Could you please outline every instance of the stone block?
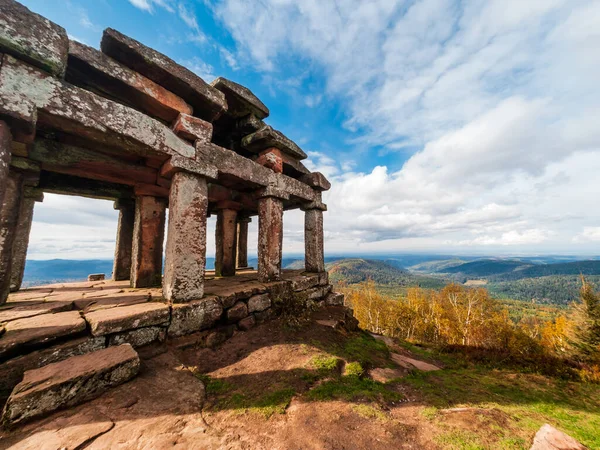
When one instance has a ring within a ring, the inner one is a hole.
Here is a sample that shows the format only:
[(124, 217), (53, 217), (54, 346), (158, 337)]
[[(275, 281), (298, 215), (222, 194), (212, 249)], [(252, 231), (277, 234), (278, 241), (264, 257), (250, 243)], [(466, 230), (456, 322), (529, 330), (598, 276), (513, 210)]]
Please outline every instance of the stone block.
[(194, 109), (181, 98), (137, 72), (132, 70), (93, 48), (71, 40), (69, 44), (69, 57), (66, 77), (66, 81), (93, 91), (100, 92), (110, 98), (114, 98), (149, 115), (170, 123), (176, 119), (180, 113), (191, 114)]
[(271, 147), (275, 147), (287, 154), (298, 160), (302, 160), (307, 158), (306, 153), (300, 149), (300, 147), (280, 132), (274, 129), (270, 126), (265, 126), (265, 127), (251, 134), (244, 137), (241, 142), (242, 147), (249, 151), (257, 153)]
[(298, 291), (303, 291), (314, 287), (320, 284), (320, 278), (318, 274), (311, 274), (307, 273), (290, 279), (292, 289), (297, 292)]
[(99, 273), (95, 274), (89, 274), (87, 278), (88, 281), (100, 281), (105, 280), (105, 274), (103, 273)]
[(58, 339), (79, 334), (86, 330), (86, 323), (77, 311), (70, 311), (53, 314), (47, 314), (16, 320), (9, 322), (5, 325), (5, 332), (0, 338), (0, 360), (12, 357), (28, 350), (50, 344)]
[(207, 83), (188, 69), (176, 63), (166, 56), (110, 28), (104, 31), (101, 46), (102, 52), (148, 78), (184, 99), (193, 107), (194, 115), (208, 121), (216, 119), (227, 109), (227, 105), (224, 94)]
[(268, 294), (263, 294), (259, 295), (251, 296), (248, 302), (248, 312), (252, 313), (253, 312), (262, 311), (270, 307), (271, 307), (271, 300)]
[(10, 302), (6, 305), (0, 308), (0, 322), (7, 322), (45, 314), (49, 314), (67, 311), (73, 309), (73, 301), (45, 301), (47, 302), (34, 303), (28, 302), (22, 304), (18, 302), (14, 303)]
[(239, 84), (219, 76), (210, 85), (224, 93), (228, 107), (227, 114), (236, 118), (243, 117), (252, 114), (259, 119), (263, 119), (269, 116), (269, 110), (249, 89)]
[(314, 189), (321, 191), (326, 191), (331, 188), (331, 184), (322, 173), (318, 172), (312, 172), (301, 177), (300, 180)]
[(277, 173), (283, 173), (283, 159), (281, 155), (281, 151), (276, 148), (268, 148), (268, 149), (261, 151), (256, 161), (257, 163), (266, 167), (272, 170)]
[(107, 348), (83, 355), (74, 357), (36, 369), (25, 372), (23, 380), (15, 387), (4, 408), (2, 420), (5, 425), (14, 425), (65, 407), (74, 406), (97, 397), (110, 388), (122, 384), (137, 375), (140, 367), (140, 360), (137, 354), (130, 345), (126, 344), (120, 346)]
[(245, 300), (254, 295), (260, 294), (265, 292), (265, 286), (256, 282), (234, 283), (231, 281), (223, 285), (211, 285), (206, 287), (207, 293), (218, 296), (222, 304), (225, 309), (230, 308), (239, 300)]
[(115, 334), (108, 337), (108, 345), (113, 346), (125, 344), (129, 344), (135, 348), (150, 344), (151, 343), (157, 341), (161, 342), (165, 340), (166, 334), (166, 328), (162, 327), (147, 327), (143, 328), (140, 328), (122, 333)]
[(344, 304), (344, 295), (340, 293), (332, 292), (330, 292), (325, 296), (324, 301), (325, 305), (330, 306), (343, 306)]
[(238, 322), (238, 328), (242, 331), (247, 331), (252, 328), (256, 325), (256, 320), (253, 314), (243, 319)]
[(562, 432), (548, 424), (544, 424), (538, 431), (534, 437), (533, 444), (530, 450), (586, 450), (587, 448), (570, 436)]
[(248, 308), (246, 303), (239, 301), (234, 306), (227, 310), (226, 314), (228, 323), (235, 323), (248, 316)]
[(169, 322), (170, 316), (169, 306), (163, 303), (152, 302), (98, 310), (84, 314), (86, 320), (90, 326), (91, 333), (95, 336), (100, 336), (117, 333), (134, 329), (156, 325), (165, 325)]
[(65, 29), (43, 17), (32, 12), (21, 4), (13, 0), (0, 0), (0, 52), (5, 52), (44, 70), (55, 76), (62, 77), (66, 70), (69, 42)]
[(213, 127), (211, 123), (190, 115), (188, 114), (181, 113), (173, 125), (173, 131), (181, 138), (194, 142), (198, 140), (205, 143), (209, 143), (212, 139)]
[(89, 353), (106, 347), (106, 339), (103, 337), (82, 337), (65, 343), (56, 345), (43, 350), (33, 352), (26, 355), (11, 359), (1, 364), (0, 365), (0, 400), (7, 398), (12, 390), (22, 379), (25, 371), (34, 369), (69, 358), (70, 357)]
[(160, 176), (167, 178), (171, 178), (176, 172), (183, 171), (193, 173), (211, 180), (217, 180), (218, 176), (218, 169), (212, 164), (208, 164), (202, 161), (195, 161), (186, 157), (174, 156), (165, 162), (160, 171)]
[(242, 136), (252, 133), (266, 126), (264, 122), (254, 115), (250, 114), (246, 116), (238, 119), (236, 125), (237, 130), (240, 134)]
[(258, 311), (254, 313), (254, 316), (257, 323), (262, 323), (266, 321), (270, 320), (275, 317), (275, 312), (273, 308), (269, 308), (263, 311)]
[(223, 307), (217, 297), (211, 296), (188, 303), (172, 305), (172, 316), (168, 331), (169, 337), (174, 336), (181, 336), (203, 330), (212, 326), (218, 321), (223, 313)]

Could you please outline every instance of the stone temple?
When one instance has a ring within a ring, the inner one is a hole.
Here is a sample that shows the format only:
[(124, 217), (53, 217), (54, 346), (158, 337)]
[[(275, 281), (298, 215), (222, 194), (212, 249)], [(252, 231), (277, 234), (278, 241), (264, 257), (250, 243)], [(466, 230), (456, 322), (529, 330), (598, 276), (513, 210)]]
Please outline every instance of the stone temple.
[[(307, 155), (290, 139), (264, 122), (270, 110), (247, 88), (221, 77), (209, 83), (164, 55), (110, 28), (104, 31), (99, 51), (69, 39), (64, 29), (12, 0), (0, 0), (0, 204), (0, 376), (0, 397), (5, 404), (2, 422), (11, 425), (93, 397), (112, 385), (122, 383), (136, 374), (140, 363), (134, 348), (193, 334), (208, 346), (278, 315), (288, 303), (340, 305), (344, 297), (333, 292), (324, 266), (322, 193), (331, 187), (324, 175), (309, 171), (301, 162)], [(44, 192), (113, 200), (119, 215), (112, 279), (20, 290), (35, 202), (42, 201)], [(283, 211), (298, 208), (305, 213), (305, 270), (282, 271)], [(205, 270), (207, 216), (217, 216), (215, 272)], [(258, 220), (258, 270), (248, 267), (248, 222)], [(167, 207), (169, 211), (165, 255), (163, 247)]]

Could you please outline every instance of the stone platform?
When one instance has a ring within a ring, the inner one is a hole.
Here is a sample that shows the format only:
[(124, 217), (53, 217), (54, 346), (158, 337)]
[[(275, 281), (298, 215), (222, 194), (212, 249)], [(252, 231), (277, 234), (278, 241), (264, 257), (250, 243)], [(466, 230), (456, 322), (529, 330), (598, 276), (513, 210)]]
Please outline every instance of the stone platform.
[(248, 330), (256, 324), (277, 316), (287, 302), (323, 301), (332, 304), (339, 299), (328, 282), (327, 273), (308, 273), (300, 271), (283, 271), (281, 281), (259, 283), (257, 271), (244, 270), (232, 277), (216, 277), (210, 272), (206, 273), (205, 297), (187, 303), (173, 304), (163, 300), (161, 288), (134, 289), (129, 287), (129, 281), (104, 281), (54, 284), (21, 290), (10, 295), (7, 303), (0, 308), (0, 402), (4, 402), (26, 371), (114, 345), (130, 344), (134, 347), (168, 341), (179, 346), (191, 341), (196, 345), (212, 346), (229, 339), (235, 332)]

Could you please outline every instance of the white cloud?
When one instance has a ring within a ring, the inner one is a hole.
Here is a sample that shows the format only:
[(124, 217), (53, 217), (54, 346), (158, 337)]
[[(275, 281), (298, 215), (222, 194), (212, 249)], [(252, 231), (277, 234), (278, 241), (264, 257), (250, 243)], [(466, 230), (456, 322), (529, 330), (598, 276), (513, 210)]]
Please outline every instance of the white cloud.
[(600, 227), (584, 227), (583, 231), (579, 234), (574, 237), (573, 241), (577, 243), (581, 242), (585, 243), (586, 242), (600, 242)]
[(194, 58), (177, 61), (186, 67), (204, 80), (210, 83), (214, 79), (217, 77), (214, 74), (214, 67), (197, 57), (192, 57)]

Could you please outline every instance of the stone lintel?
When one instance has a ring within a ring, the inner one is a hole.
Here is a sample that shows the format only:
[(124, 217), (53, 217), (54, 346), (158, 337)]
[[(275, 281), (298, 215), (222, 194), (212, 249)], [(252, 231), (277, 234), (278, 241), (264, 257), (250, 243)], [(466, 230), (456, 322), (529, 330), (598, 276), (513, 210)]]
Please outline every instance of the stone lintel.
[(300, 210), (305, 211), (314, 210), (327, 211), (327, 205), (319, 201), (312, 201), (314, 202), (304, 203), (300, 205)]
[(237, 118), (246, 116), (251, 113), (259, 119), (263, 119), (269, 116), (269, 109), (246, 87), (222, 77), (218, 77), (210, 85), (224, 93), (228, 106), (227, 114)]
[(203, 160), (197, 161), (192, 160), (192, 159), (180, 156), (173, 156), (164, 163), (160, 171), (160, 176), (167, 178), (171, 178), (177, 171), (186, 171), (206, 178), (210, 180), (216, 180), (218, 177), (218, 170), (214, 165), (204, 162)]
[(39, 188), (45, 192), (66, 195), (73, 195), (91, 198), (112, 200), (117, 199), (131, 199), (133, 196), (133, 188), (129, 186), (87, 179), (74, 176), (42, 171), (40, 175)]
[(24, 189), (23, 193), (23, 197), (26, 198), (31, 199), (36, 202), (43, 202), (44, 198), (44, 194), (42, 190), (38, 188), (29, 186), (25, 186)]
[(119, 63), (98, 50), (72, 40), (69, 43), (69, 58), (66, 76), (66, 80), (71, 83), (119, 100), (128, 105), (167, 122), (175, 121), (180, 113), (191, 114), (193, 110), (184, 100), (151, 80)]
[(318, 172), (312, 172), (301, 177), (300, 181), (308, 185), (312, 188), (319, 191), (326, 191), (331, 188), (331, 184), (322, 173)]
[(32, 172), (39, 173), (41, 169), (41, 164), (28, 158), (21, 157), (13, 155), (10, 162), (10, 166), (14, 169), (26, 172)]
[(0, 52), (8, 53), (37, 67), (55, 76), (60, 77), (64, 75), (67, 64), (67, 59), (69, 43), (65, 29), (43, 17), (32, 12), (21, 4), (13, 0), (0, 0)]
[(273, 186), (267, 186), (267, 187), (260, 189), (256, 191), (256, 197), (260, 199), (270, 197), (277, 198), (281, 200), (289, 200), (290, 196), (287, 192), (283, 190)]
[(243, 204), (241, 203), (230, 200), (222, 200), (217, 202), (216, 207), (218, 209), (229, 209), (237, 211), (239, 211), (243, 209)]
[(163, 284), (163, 294), (166, 299), (174, 303), (181, 303), (200, 299), (204, 294), (204, 277), (206, 258), (206, 227), (208, 203), (208, 190), (205, 178), (188, 172), (178, 172), (173, 177), (170, 193), (169, 205), (169, 219), (165, 261), (165, 270)]
[(300, 148), (300, 147), (280, 132), (274, 129), (270, 126), (266, 126), (261, 129), (251, 134), (244, 137), (241, 142), (242, 147), (249, 151), (257, 153), (267, 148), (272, 147), (278, 148), (283, 152), (299, 160), (307, 159), (307, 155)]
[(98, 144), (116, 148), (126, 153), (144, 156), (162, 156), (178, 154), (190, 157), (195, 155), (194, 147), (175, 135), (172, 130), (160, 122), (134, 109), (52, 77), (45, 73), (10, 56), (5, 53), (0, 70), (0, 119), (5, 119), (25, 132), (33, 133), (37, 122), (51, 128), (92, 141)]
[(169, 198), (169, 189), (158, 185), (146, 184), (139, 183), (134, 186), (134, 194), (137, 198), (137, 196), (151, 196), (163, 198)]
[(225, 96), (222, 92), (209, 85), (198, 76), (188, 69), (176, 63), (168, 57), (113, 29), (108, 28), (104, 31), (101, 43), (102, 52), (148, 78), (186, 100), (194, 108), (194, 115), (208, 121), (212, 121), (220, 116), (227, 108)]
[(119, 210), (133, 208), (135, 205), (135, 201), (132, 199), (118, 199), (114, 201), (113, 208), (115, 210)]
[(180, 137), (189, 141), (194, 142), (198, 140), (205, 143), (209, 143), (211, 141), (213, 132), (213, 124), (196, 117), (181, 113), (178, 117), (172, 128), (175, 133)]

